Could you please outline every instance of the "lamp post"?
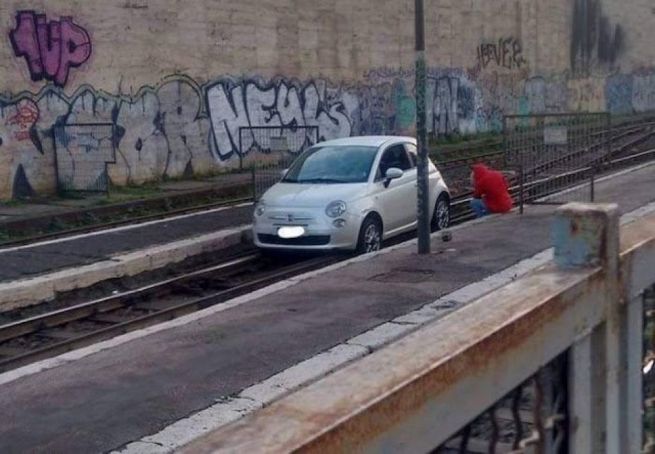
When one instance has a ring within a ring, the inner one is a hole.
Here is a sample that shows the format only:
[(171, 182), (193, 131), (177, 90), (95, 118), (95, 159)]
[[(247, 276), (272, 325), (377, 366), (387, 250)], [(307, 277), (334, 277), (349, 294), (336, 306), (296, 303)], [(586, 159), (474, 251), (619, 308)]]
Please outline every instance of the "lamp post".
[(430, 217), (429, 196), (427, 131), (426, 124), (426, 81), (425, 38), (424, 0), (415, 0), (415, 77), (416, 99), (416, 126), (418, 157), (417, 170), (417, 212), (418, 234), (418, 254), (430, 254)]

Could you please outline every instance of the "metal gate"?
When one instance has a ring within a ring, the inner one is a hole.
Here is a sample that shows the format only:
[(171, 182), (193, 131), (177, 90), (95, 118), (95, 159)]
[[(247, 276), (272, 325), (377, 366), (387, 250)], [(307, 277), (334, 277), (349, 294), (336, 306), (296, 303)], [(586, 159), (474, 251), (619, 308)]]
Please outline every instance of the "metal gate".
[(283, 171), (288, 168), (295, 159), (307, 149), (318, 142), (319, 136), (319, 130), (317, 126), (277, 127), (239, 127), (239, 148), (241, 152), (242, 166), (244, 157), (254, 153), (255, 155), (250, 166), (252, 174), (253, 193), (255, 200), (259, 199), (264, 192), (280, 180)]
[(111, 123), (95, 123), (91, 124), (73, 124), (59, 125), (54, 128), (57, 180), (59, 191), (104, 192), (108, 192), (109, 188), (108, 164), (116, 162), (115, 141), (115, 126)]
[(599, 168), (610, 157), (611, 119), (609, 113), (568, 113), (566, 114), (513, 115), (504, 117), (504, 144), (506, 167), (513, 168), (518, 172), (520, 181), (519, 200), (522, 210), (524, 203), (565, 203), (575, 201), (594, 202), (594, 180)]

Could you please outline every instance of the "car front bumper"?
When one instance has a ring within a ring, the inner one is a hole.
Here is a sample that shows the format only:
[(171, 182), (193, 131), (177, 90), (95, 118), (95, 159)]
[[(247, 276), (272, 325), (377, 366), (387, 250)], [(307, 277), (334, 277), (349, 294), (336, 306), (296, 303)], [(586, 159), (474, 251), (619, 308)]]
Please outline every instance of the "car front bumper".
[[(343, 227), (336, 227), (334, 223), (336, 219), (329, 218), (322, 211), (310, 210), (268, 209), (263, 215), (254, 217), (253, 224), (253, 236), (255, 246), (268, 249), (293, 250), (313, 250), (320, 251), (337, 249), (352, 250), (356, 249), (361, 219), (347, 213), (338, 219), (345, 221)], [(293, 239), (283, 239), (278, 236), (278, 230), (283, 227), (303, 227), (305, 233), (301, 236)]]

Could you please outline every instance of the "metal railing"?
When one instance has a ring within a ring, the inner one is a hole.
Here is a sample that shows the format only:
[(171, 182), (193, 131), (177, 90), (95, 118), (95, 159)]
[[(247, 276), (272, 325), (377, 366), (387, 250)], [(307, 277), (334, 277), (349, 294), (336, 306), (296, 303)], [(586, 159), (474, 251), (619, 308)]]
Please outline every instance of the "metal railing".
[(558, 209), (553, 225), (554, 261), (396, 342), (280, 400), (254, 414), (207, 435), (184, 448), (181, 452), (398, 452), (629, 453), (652, 452), (652, 440), (644, 440), (642, 424), (650, 422), (642, 416), (644, 407), (652, 404), (652, 381), (642, 381), (642, 373), (646, 373), (653, 339), (643, 325), (652, 315), (652, 294), (647, 290), (655, 284), (655, 214), (623, 226), (619, 241), (619, 217), (616, 205), (569, 204)]
[[(561, 114), (517, 115), (505, 115), (503, 123), (504, 148), (506, 156), (506, 166), (519, 169), (523, 188), (527, 187), (527, 183), (531, 183), (530, 193), (532, 204), (542, 196), (553, 192), (553, 189), (588, 181), (588, 185), (581, 185), (579, 191), (569, 191), (563, 200), (554, 200), (555, 203), (575, 201), (594, 201), (593, 180), (596, 173), (595, 166), (601, 165), (611, 152), (611, 116), (607, 113), (565, 113)], [(528, 199), (521, 189), (521, 200)]]
[(261, 127), (239, 127), (240, 168), (244, 168), (244, 158), (254, 155), (249, 166), (251, 171), (254, 200), (258, 200), (270, 187), (280, 181), (283, 171), (289, 167), (296, 158), (319, 140), (319, 130), (317, 126), (296, 126), (292, 127), (274, 126), (265, 126)]
[(108, 172), (108, 164), (116, 163), (116, 140), (115, 125), (111, 123), (88, 123), (86, 124), (67, 124), (56, 126), (54, 132), (56, 159), (56, 168), (58, 188), (61, 191), (96, 192), (108, 192), (110, 183)]

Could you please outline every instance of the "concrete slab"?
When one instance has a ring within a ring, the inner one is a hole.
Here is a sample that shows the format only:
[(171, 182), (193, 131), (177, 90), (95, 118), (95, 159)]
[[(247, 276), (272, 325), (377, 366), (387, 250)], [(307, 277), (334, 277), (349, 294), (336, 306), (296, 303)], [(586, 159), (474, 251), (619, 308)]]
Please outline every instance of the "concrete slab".
[(138, 275), (145, 272), (162, 268), (172, 264), (179, 263), (188, 258), (208, 252), (216, 251), (243, 243), (249, 229), (246, 225), (238, 228), (225, 230), (156, 246), (148, 247), (125, 254), (115, 255), (91, 264), (68, 268), (39, 276), (0, 283), (0, 311), (5, 311), (25, 307), (54, 299), (57, 293), (86, 288), (98, 283), (112, 279)]
[(387, 344), (408, 334), (412, 331), (416, 329), (416, 326), (409, 324), (404, 324), (392, 322), (388, 322), (381, 325), (355, 337), (347, 341), (347, 345), (350, 345), (366, 347), (370, 352), (374, 351)]
[[(158, 432), (180, 419), (212, 406), (219, 397), (238, 396), (240, 392), (374, 328), (445, 298), (432, 307), (447, 311), (452, 292), (502, 271), (528, 258), (536, 266), (540, 261), (532, 256), (550, 247), (551, 207), (529, 207), (526, 216), (506, 215), (457, 229), (447, 251), (439, 239), (434, 242), (435, 253), (425, 257), (416, 256), (412, 245), (364, 260), (356, 260), (327, 272), (281, 285), (272, 293), (263, 292), (225, 310), (217, 307), (147, 336), (84, 356), (78, 360), (6, 383), (0, 387), (0, 406), (6, 410), (6, 417), (0, 420), (0, 451), (30, 451), (105, 452)], [(620, 203), (623, 211), (630, 211), (655, 200), (655, 168), (649, 168), (600, 184), (598, 191)], [(488, 278), (478, 291), (498, 284)], [(518, 268), (500, 275), (510, 280)]]
[(219, 403), (188, 418), (183, 419), (173, 424), (154, 436), (146, 437), (140, 441), (130, 444), (120, 451), (124, 454), (164, 453), (169, 452), (177, 447), (209, 432), (213, 429), (237, 420), (246, 414), (263, 407), (262, 405), (252, 400), (244, 398), (236, 398)]

